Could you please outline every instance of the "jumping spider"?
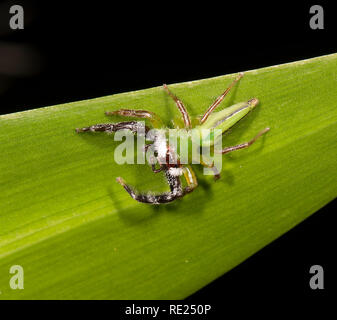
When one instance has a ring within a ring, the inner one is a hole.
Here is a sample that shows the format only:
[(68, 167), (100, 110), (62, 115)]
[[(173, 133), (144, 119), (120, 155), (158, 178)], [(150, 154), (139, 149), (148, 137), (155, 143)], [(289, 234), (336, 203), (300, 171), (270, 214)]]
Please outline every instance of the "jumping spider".
[[(186, 195), (194, 190), (198, 185), (196, 177), (190, 165), (182, 164), (179, 161), (179, 157), (168, 143), (168, 139), (156, 135), (152, 137), (152, 143), (145, 148), (152, 147), (157, 160), (160, 166), (157, 170), (154, 163), (152, 167), (153, 173), (164, 171), (168, 183), (170, 187), (170, 191), (154, 195), (149, 193), (145, 194), (139, 193), (130, 186), (120, 177), (116, 179), (118, 183), (122, 185), (132, 198), (142, 203), (155, 204), (159, 204), (171, 202)], [(230, 85), (214, 102), (207, 110), (203, 116), (195, 119), (196, 125), (192, 125), (190, 117), (182, 101), (175, 96), (164, 83), (163, 87), (168, 94), (174, 101), (182, 116), (184, 127), (188, 132), (193, 128), (198, 130), (207, 129), (220, 129), (221, 135), (241, 119), (258, 104), (258, 99), (254, 98), (247, 101), (236, 104), (218, 112), (213, 112), (230, 90), (238, 81), (243, 75), (241, 72)], [(115, 132), (122, 129), (129, 130), (136, 134), (142, 127), (147, 133), (150, 129), (141, 122), (135, 121), (129, 121), (127, 122), (97, 124), (89, 127), (77, 128), (76, 132), (96, 131)], [(162, 126), (162, 121), (155, 113), (144, 110), (137, 110), (122, 109), (115, 111), (108, 111), (105, 115), (115, 115), (138, 118), (145, 118), (149, 120), (154, 128), (158, 128)], [(223, 154), (236, 150), (246, 148), (253, 144), (258, 138), (270, 129), (266, 128), (261, 131), (252, 139), (248, 142), (226, 148), (220, 151)], [(220, 175), (214, 164), (207, 164), (201, 160), (201, 164), (213, 170), (215, 179), (219, 179)], [(183, 188), (180, 178), (183, 174), (188, 185)]]

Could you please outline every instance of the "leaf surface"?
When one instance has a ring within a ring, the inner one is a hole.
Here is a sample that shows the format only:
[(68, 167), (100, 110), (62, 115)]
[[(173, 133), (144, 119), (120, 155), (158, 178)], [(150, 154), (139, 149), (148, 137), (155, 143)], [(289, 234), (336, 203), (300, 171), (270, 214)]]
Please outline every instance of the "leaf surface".
[[(194, 166), (199, 180), (199, 188), (184, 198), (167, 205), (153, 206), (135, 202), (114, 179), (119, 176), (142, 191), (160, 192), (168, 189), (163, 174), (153, 174), (149, 165), (117, 165), (114, 160), (114, 151), (118, 144), (112, 136), (101, 133), (77, 135), (74, 128), (112, 121), (104, 115), (104, 111), (123, 108), (151, 110), (158, 113), (168, 126), (171, 119), (179, 114), (173, 102), (160, 87), (0, 116), (0, 299), (174, 299), (185, 298), (240, 263), (335, 198), (337, 194), (337, 54), (245, 72), (245, 76), (222, 103), (221, 108), (255, 97), (259, 98), (261, 104), (225, 136), (224, 144), (228, 146), (248, 141), (266, 126), (272, 129), (248, 149), (237, 151), (223, 156), (222, 178), (216, 182), (209, 176), (204, 176), (201, 168)], [(228, 85), (236, 75), (228, 75), (219, 77), (171, 85), (171, 89), (185, 104), (191, 115), (200, 115)], [(9, 285), (11, 265), (21, 265), (24, 269), (24, 290), (12, 290)], [(113, 121), (122, 121), (118, 116)]]

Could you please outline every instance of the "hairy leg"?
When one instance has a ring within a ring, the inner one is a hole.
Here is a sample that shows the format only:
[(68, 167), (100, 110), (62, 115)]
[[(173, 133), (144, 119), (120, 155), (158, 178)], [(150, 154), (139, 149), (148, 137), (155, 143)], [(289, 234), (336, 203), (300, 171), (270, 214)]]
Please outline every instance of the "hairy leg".
[(265, 133), (269, 131), (271, 129), (269, 128), (265, 128), (257, 134), (254, 138), (249, 141), (235, 146), (227, 147), (221, 151), (219, 152), (223, 154), (224, 154), (237, 150), (249, 147), (251, 145), (261, 136)]
[(217, 98), (214, 102), (207, 110), (203, 116), (200, 120), (200, 124), (204, 123), (207, 119), (209, 116), (214, 110), (221, 102), (225, 97), (234, 85), (242, 78), (244, 74), (242, 73), (240, 73), (237, 77), (223, 93)]
[(182, 188), (179, 176), (174, 176), (170, 174), (168, 170), (165, 170), (166, 179), (170, 187), (170, 192), (167, 192), (155, 195), (151, 194), (145, 194), (139, 193), (130, 186), (120, 177), (116, 179), (118, 183), (122, 185), (124, 188), (130, 195), (133, 199), (139, 202), (151, 204), (157, 204), (168, 203), (180, 198), (185, 195), (185, 194)]
[(184, 105), (181, 100), (176, 97), (168, 88), (166, 84), (163, 85), (163, 86), (166, 91), (169, 95), (175, 102), (178, 108), (182, 115), (184, 122), (186, 130), (187, 129), (191, 128), (191, 123), (189, 115)]
[(109, 116), (114, 115), (118, 115), (126, 117), (132, 117), (149, 119), (149, 120), (152, 124), (154, 128), (159, 128), (163, 127), (163, 123), (159, 116), (153, 112), (144, 110), (123, 109), (119, 109), (121, 110), (111, 111), (106, 111), (105, 114)]
[(112, 132), (116, 132), (116, 131), (124, 129), (132, 131), (133, 133), (142, 132), (142, 131), (145, 133), (149, 131), (149, 128), (144, 125), (144, 123), (135, 121), (130, 121), (128, 122), (111, 123), (103, 124), (98, 124), (87, 127), (81, 128), (76, 128), (76, 132), (80, 133), (81, 132), (85, 132), (89, 131), (94, 132), (98, 131), (111, 133)]

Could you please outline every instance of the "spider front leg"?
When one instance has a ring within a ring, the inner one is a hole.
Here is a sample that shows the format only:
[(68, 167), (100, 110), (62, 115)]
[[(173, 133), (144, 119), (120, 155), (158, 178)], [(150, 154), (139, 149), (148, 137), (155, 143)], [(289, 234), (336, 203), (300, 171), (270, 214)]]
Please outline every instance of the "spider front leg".
[(143, 124), (145, 123), (134, 121), (130, 121), (128, 122), (110, 123), (102, 124), (98, 124), (87, 127), (80, 128), (76, 128), (76, 132), (78, 133), (83, 132), (89, 132), (87, 131), (95, 132), (97, 131), (110, 133), (125, 129), (125, 130), (129, 130), (134, 133), (142, 132), (146, 133), (150, 130), (149, 129), (148, 127)]
[(270, 128), (265, 128), (257, 134), (254, 138), (249, 141), (235, 146), (227, 147), (218, 153), (220, 153), (225, 154), (233, 151), (246, 148), (253, 144), (257, 139), (270, 130)]
[(179, 176), (175, 176), (171, 174), (165, 165), (165, 175), (168, 183), (170, 187), (170, 192), (167, 192), (160, 194), (155, 195), (151, 194), (138, 193), (137, 191), (126, 183), (123, 178), (119, 177), (115, 180), (120, 184), (121, 184), (134, 200), (142, 203), (155, 204), (159, 204), (168, 203), (180, 198), (186, 194), (182, 188)]

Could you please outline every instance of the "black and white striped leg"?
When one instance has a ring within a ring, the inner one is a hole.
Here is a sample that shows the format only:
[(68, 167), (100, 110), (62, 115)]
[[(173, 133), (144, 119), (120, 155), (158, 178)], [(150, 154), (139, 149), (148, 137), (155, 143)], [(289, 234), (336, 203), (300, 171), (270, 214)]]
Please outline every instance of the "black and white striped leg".
[(166, 179), (170, 187), (170, 192), (167, 192), (160, 194), (155, 195), (151, 194), (145, 194), (139, 193), (130, 186), (120, 177), (116, 179), (118, 183), (122, 185), (124, 188), (130, 195), (133, 199), (142, 203), (155, 204), (159, 204), (168, 203), (182, 197), (186, 194), (182, 188), (179, 176), (174, 176), (169, 173), (169, 170), (165, 170)]
[(149, 131), (149, 127), (145, 126), (143, 122), (131, 121), (127, 121), (129, 122), (110, 123), (102, 124), (98, 124), (87, 127), (80, 128), (76, 128), (76, 132), (80, 133), (81, 132), (85, 132), (89, 131), (94, 132), (98, 131), (111, 133), (116, 131), (126, 129), (124, 130), (129, 130), (134, 133), (138, 133), (142, 132), (145, 134)]

